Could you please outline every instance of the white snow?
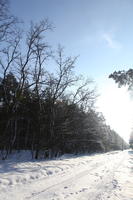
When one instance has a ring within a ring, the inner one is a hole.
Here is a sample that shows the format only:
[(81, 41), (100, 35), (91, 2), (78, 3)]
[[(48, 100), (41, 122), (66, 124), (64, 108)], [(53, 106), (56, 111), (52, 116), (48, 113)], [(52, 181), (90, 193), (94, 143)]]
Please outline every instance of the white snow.
[(65, 155), (59, 158), (54, 160), (40, 161), (34, 161), (27, 159), (29, 152), (23, 152), (16, 154), (8, 159), (4, 161), (0, 161), (0, 200), (38, 200), (82, 200), (133, 200), (133, 151), (129, 150), (130, 151), (118, 151), (101, 154), (76, 156), (72, 155)]

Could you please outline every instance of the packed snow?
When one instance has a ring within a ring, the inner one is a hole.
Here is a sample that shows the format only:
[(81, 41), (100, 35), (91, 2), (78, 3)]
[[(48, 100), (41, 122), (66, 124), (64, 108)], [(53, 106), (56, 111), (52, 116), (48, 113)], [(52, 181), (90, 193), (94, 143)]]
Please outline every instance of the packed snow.
[(6, 160), (0, 162), (0, 200), (57, 200), (108, 200), (133, 200), (133, 150), (125, 151), (118, 151), (101, 154), (87, 155), (65, 155), (57, 159), (49, 160), (45, 160), (34, 161), (26, 158), (30, 156), (30, 152), (22, 152), (15, 154)]

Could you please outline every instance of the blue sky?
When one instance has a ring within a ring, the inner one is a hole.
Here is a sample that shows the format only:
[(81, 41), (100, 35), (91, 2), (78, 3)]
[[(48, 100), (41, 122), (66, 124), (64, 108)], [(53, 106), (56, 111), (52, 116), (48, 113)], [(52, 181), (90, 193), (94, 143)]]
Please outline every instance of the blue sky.
[[(108, 101), (108, 92), (113, 94), (110, 97), (110, 105), (114, 98), (120, 99), (119, 100), (124, 103), (120, 107), (126, 107), (128, 102), (129, 111), (130, 109), (130, 98), (124, 89), (123, 94), (127, 95), (128, 100), (123, 100), (120, 90), (114, 85), (113, 81), (108, 79), (108, 75), (115, 70), (127, 69), (133, 67), (133, 0), (20, 0), (11, 0), (11, 10), (13, 14), (17, 16), (25, 22), (25, 29), (31, 20), (38, 21), (44, 18), (48, 18), (53, 23), (55, 27), (54, 31), (48, 34), (48, 40), (51, 45), (56, 48), (59, 43), (65, 47), (66, 55), (79, 55), (76, 71), (94, 79), (101, 95), (98, 105), (105, 115), (109, 124), (115, 129), (118, 125), (114, 125), (110, 120), (109, 113), (106, 117), (106, 112), (109, 112), (108, 107), (115, 108), (114, 112), (111, 115), (111, 117), (116, 116), (118, 103), (118, 100), (116, 105), (112, 104), (112, 106), (104, 103)], [(118, 114), (118, 123), (121, 128), (123, 123), (120, 119)], [(127, 139), (127, 137), (120, 130), (120, 134)], [(127, 120), (128, 111), (123, 120)], [(118, 90), (118, 92), (113, 93), (114, 90)], [(130, 125), (127, 122), (128, 130)], [(119, 108), (117, 112), (121, 112)], [(133, 117), (133, 110), (132, 115)]]
[(101, 76), (110, 74), (112, 72), (116, 69), (126, 68), (132, 65), (133, 61), (132, 55), (133, 53), (133, 27), (132, 23), (133, 15), (133, 0), (37, 0), (24, 0), (20, 1), (16, 0), (11, 0), (11, 4), (12, 12), (28, 24), (31, 20), (38, 21), (43, 18), (48, 17), (50, 21), (52, 21), (55, 27), (54, 32), (49, 33), (48, 39), (52, 45), (56, 46), (60, 42), (66, 49), (66, 54), (80, 55), (77, 65), (78, 66), (78, 70), (96, 79)]

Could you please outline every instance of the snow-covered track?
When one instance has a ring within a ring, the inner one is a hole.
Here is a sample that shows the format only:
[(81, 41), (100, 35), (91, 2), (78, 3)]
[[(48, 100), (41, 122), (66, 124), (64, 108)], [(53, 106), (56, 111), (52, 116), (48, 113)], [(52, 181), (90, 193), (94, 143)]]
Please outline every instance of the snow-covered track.
[[(133, 172), (132, 168), (133, 162), (133, 156), (132, 151), (124, 151), (122, 152), (112, 152), (104, 154), (91, 155), (68, 157), (64, 157), (57, 160), (53, 160), (49, 161), (16, 163), (16, 166), (14, 163), (14, 171), (6, 171), (1, 174), (1, 182), (2, 186), (0, 189), (0, 193), (2, 197), (0, 200), (32, 200), (30, 199), (39, 200), (64, 200), (62, 199), (71, 200), (108, 200), (106, 199), (115, 200), (133, 200), (133, 195), (131, 194), (133, 190)], [(14, 180), (19, 175), (20, 181), (23, 176), (28, 177), (24, 182), (19, 181), (17, 185)], [(2, 181), (5, 177), (5, 181), (10, 180), (16, 184), (6, 184), (4, 185)], [(121, 178), (121, 177), (125, 176), (125, 171), (129, 177)], [(128, 185), (129, 189), (127, 188), (126, 181), (128, 181)], [(125, 194), (125, 188), (127, 192)]]

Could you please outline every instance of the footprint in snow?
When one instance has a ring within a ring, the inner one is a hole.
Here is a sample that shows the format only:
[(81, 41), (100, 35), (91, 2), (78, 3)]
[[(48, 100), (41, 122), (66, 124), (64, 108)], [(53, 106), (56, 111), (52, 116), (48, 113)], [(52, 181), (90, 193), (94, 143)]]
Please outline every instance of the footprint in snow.
[(67, 195), (63, 198), (68, 198), (70, 196), (68, 195)]
[(82, 191), (84, 191), (88, 190), (88, 188), (83, 188)]

